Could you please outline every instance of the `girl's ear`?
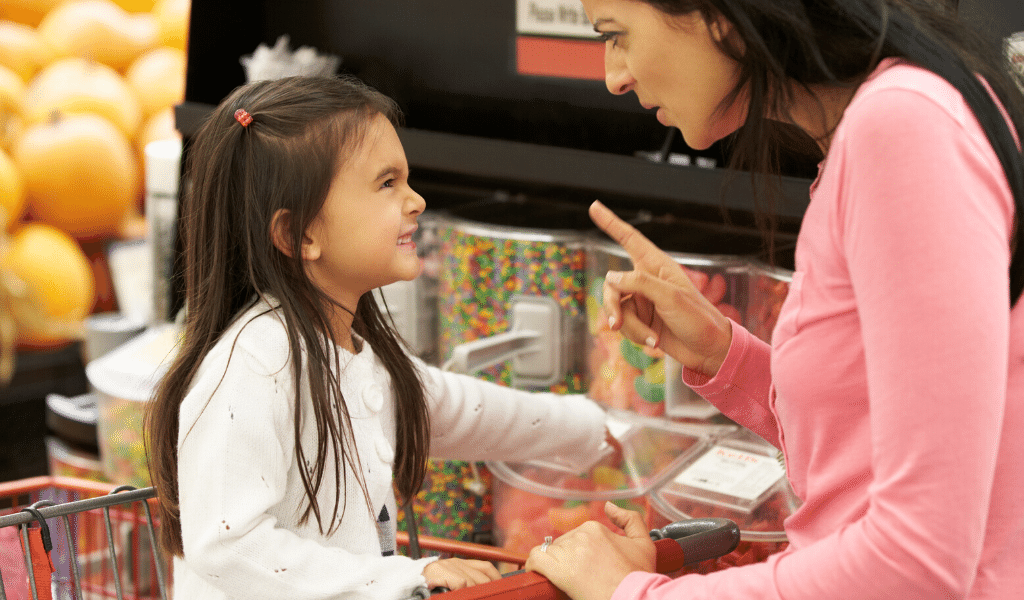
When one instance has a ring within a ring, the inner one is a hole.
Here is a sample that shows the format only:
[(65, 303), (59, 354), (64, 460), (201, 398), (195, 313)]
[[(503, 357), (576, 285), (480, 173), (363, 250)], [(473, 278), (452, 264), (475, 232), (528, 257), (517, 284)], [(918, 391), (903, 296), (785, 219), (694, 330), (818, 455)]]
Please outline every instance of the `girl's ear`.
[[(272, 217), (270, 227), (270, 235), (272, 242), (277, 249), (290, 258), (293, 257), (290, 232), (291, 228), (291, 212), (286, 209), (278, 209)], [(304, 235), (301, 250), (303, 260), (316, 260), (320, 254), (320, 247), (308, 236)]]

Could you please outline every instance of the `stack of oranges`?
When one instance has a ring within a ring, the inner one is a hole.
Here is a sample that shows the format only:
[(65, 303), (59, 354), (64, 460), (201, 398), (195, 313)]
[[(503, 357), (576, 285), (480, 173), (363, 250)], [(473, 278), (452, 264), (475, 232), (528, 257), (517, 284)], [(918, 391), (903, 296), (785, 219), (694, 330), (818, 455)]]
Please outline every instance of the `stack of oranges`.
[(143, 148), (151, 141), (176, 137), (172, 107), (183, 100), (190, 0), (3, 0), (0, 4), (0, 362), (15, 349), (53, 348), (73, 340), (83, 319), (112, 297), (104, 254), (109, 242), (143, 233)]

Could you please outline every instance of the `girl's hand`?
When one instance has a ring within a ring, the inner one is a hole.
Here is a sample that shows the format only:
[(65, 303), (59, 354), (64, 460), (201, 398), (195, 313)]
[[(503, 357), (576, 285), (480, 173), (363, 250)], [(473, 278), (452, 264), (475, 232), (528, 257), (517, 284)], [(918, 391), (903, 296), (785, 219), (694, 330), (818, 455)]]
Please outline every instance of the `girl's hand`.
[(595, 201), (590, 208), (591, 219), (627, 252), (635, 268), (628, 272), (608, 272), (603, 290), (603, 306), (610, 319), (610, 329), (621, 331), (627, 338), (638, 344), (660, 348), (686, 367), (711, 377), (716, 374), (727, 354), (732, 337), (731, 322), (710, 302), (704, 297), (674, 259), (657, 247), (633, 227), (620, 219), (600, 202)]
[(459, 589), (499, 579), (500, 575), (494, 565), (487, 561), (452, 558), (439, 560), (428, 564), (423, 571), (428, 589), (432, 589), (436, 587), (445, 587), (451, 590)]
[(604, 508), (612, 523), (624, 530), (624, 535), (613, 532), (597, 521), (589, 521), (555, 540), (542, 552), (539, 546), (531, 550), (524, 568), (540, 573), (575, 600), (608, 600), (628, 573), (636, 571), (653, 572), (656, 562), (656, 551), (640, 513), (625, 510), (608, 501)]

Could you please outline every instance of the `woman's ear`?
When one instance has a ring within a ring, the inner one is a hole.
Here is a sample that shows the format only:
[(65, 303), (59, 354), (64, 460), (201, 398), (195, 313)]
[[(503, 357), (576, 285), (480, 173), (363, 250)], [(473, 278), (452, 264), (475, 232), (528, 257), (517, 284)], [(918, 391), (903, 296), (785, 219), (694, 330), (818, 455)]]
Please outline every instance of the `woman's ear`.
[[(272, 217), (270, 225), (270, 235), (272, 242), (277, 249), (290, 258), (293, 257), (291, 241), (291, 212), (286, 209), (278, 209)], [(316, 260), (320, 254), (319, 246), (309, 237), (304, 234), (301, 251), (303, 260)]]
[(708, 23), (708, 27), (713, 40), (717, 43), (722, 43), (733, 32), (733, 26), (731, 22), (719, 13)]

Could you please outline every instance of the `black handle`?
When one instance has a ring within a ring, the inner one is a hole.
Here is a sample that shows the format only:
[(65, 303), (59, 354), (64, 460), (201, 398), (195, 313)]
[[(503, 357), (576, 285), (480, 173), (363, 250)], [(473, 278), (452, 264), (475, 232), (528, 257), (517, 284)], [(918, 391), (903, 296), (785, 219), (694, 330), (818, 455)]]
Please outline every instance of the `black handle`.
[(656, 540), (669, 538), (675, 540), (683, 550), (686, 565), (720, 557), (732, 552), (737, 546), (740, 540), (740, 530), (736, 523), (728, 519), (720, 518), (702, 518), (673, 522), (660, 529), (654, 529), (650, 531), (651, 540)]

